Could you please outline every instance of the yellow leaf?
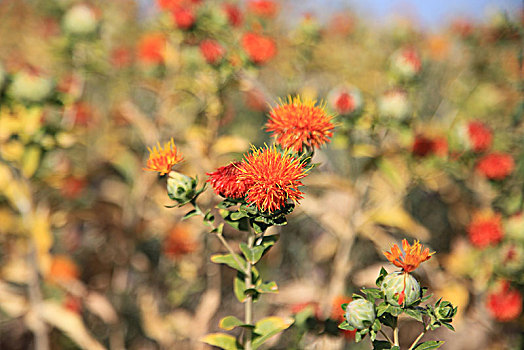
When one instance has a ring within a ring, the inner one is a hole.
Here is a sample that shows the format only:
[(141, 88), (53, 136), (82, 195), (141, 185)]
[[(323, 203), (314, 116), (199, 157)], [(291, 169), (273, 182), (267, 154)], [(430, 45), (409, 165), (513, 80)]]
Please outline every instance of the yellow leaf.
[(26, 148), (24, 154), (22, 164), (22, 173), (26, 178), (30, 178), (34, 174), (38, 167), (40, 163), (41, 149), (37, 146), (31, 146)]

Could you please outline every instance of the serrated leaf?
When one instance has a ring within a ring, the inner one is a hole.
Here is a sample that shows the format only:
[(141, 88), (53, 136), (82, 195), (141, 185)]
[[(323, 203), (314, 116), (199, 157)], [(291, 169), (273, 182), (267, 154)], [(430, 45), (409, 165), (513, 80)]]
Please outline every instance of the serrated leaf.
[(240, 249), (248, 261), (252, 263), (252, 264), (256, 264), (260, 259), (261, 258), (264, 251), (264, 247), (262, 246), (256, 246), (252, 248), (250, 248), (244, 243), (240, 243)]
[(235, 337), (227, 334), (221, 333), (213, 333), (205, 336), (201, 339), (201, 341), (212, 346), (215, 346), (227, 350), (239, 350), (243, 348), (238, 343)]
[[(242, 273), (244, 273), (247, 263), (243, 258), (237, 255), (235, 260), (232, 254), (216, 254), (211, 256), (211, 261), (215, 263), (224, 264), (225, 264), (234, 269)], [(237, 262), (237, 259), (242, 265), (244, 266), (239, 266)]]
[(254, 333), (254, 338), (252, 344), (253, 349), (257, 349), (261, 345), (270, 338), (288, 328), (293, 324), (294, 320), (291, 318), (287, 318), (285, 319), (280, 317), (272, 316), (263, 319), (259, 321), (255, 324)]
[(445, 342), (441, 341), (427, 341), (417, 345), (414, 349), (415, 350), (428, 350), (437, 349)]
[(382, 267), (380, 271), (379, 275), (376, 281), (377, 288), (378, 287), (380, 287), (382, 283), (383, 280), (387, 275), (388, 274), (386, 270)]

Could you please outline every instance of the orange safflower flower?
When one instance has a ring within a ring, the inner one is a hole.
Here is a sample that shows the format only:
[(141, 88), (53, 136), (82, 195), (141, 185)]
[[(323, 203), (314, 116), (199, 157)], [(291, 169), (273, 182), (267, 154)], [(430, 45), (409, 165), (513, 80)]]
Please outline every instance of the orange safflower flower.
[(522, 307), (523, 299), (522, 295), (518, 290), (511, 287), (508, 281), (502, 281), (497, 290), (488, 294), (486, 302), (487, 308), (492, 317), (501, 322), (508, 322), (516, 319), (521, 315), (523, 306)]
[(329, 139), (333, 134), (334, 125), (331, 121), (333, 117), (325, 111), (325, 104), (316, 105), (316, 101), (310, 100), (301, 101), (300, 96), (293, 98), (289, 97), (287, 102), (283, 102), (271, 110), (269, 120), (266, 125), (266, 130), (273, 133), (277, 140), (277, 143), (286, 148), (290, 148), (297, 152), (301, 151), (304, 145), (309, 148), (317, 148), (330, 141)]
[(165, 143), (164, 147), (163, 149), (158, 142), (158, 150), (156, 146), (152, 149), (148, 147), (150, 153), (149, 158), (147, 162), (147, 168), (144, 168), (144, 170), (155, 171), (159, 172), (162, 176), (170, 172), (172, 167), (182, 161), (183, 157), (179, 154), (178, 155), (176, 144), (175, 146), (174, 142), (172, 138), (169, 142)]
[(165, 54), (167, 42), (166, 37), (161, 33), (147, 33), (142, 36), (139, 41), (137, 51), (138, 49), (138, 59), (142, 62), (146, 64), (160, 64), (164, 63), (165, 59)]
[(243, 35), (241, 40), (242, 46), (251, 61), (256, 64), (261, 65), (267, 62), (275, 56), (277, 52), (276, 44), (271, 38), (251, 32), (248, 32)]
[(303, 163), (288, 154), (282, 154), (274, 147), (267, 147), (265, 148), (257, 149), (253, 147), (252, 153), (246, 156), (239, 168), (241, 172), (238, 176), (238, 180), (251, 184), (246, 195), (246, 202), (255, 205), (260, 210), (266, 212), (273, 212), (282, 208), (289, 199), (296, 203), (302, 198), (302, 192), (297, 188), (303, 184), (299, 181), (307, 175), (306, 170)]
[(502, 222), (502, 218), (501, 214), (492, 212), (487, 210), (477, 212), (473, 215), (472, 219), (467, 228), (467, 232), (470, 240), (473, 245), (481, 249), (498, 243), (504, 238), (504, 228)]
[(402, 239), (402, 246), (404, 254), (396, 244), (392, 245), (391, 252), (384, 252), (384, 254), (388, 260), (396, 266), (402, 268), (403, 271), (407, 273), (414, 271), (422, 262), (429, 260), (434, 252), (430, 253), (429, 248), (427, 248), (422, 251), (423, 246), (419, 243), (418, 239), (414, 241), (413, 245), (410, 245), (406, 239)]
[(242, 163), (240, 162), (233, 162), (226, 166), (220, 167), (215, 171), (207, 174), (210, 178), (206, 181), (211, 184), (216, 194), (226, 198), (243, 198), (245, 195), (250, 185), (247, 181), (241, 181), (237, 178), (241, 173), (240, 167)]
[(513, 158), (510, 154), (495, 152), (484, 156), (480, 158), (476, 166), (476, 170), (483, 175), (489, 179), (496, 180), (502, 180), (512, 173), (515, 168), (515, 162)]

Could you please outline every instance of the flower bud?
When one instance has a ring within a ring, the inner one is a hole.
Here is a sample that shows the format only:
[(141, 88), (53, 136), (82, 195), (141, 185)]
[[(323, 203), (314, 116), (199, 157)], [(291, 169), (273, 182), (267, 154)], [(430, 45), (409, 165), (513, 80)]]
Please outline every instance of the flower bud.
[(395, 306), (408, 306), (412, 304), (421, 297), (421, 289), (419, 284), (415, 278), (411, 274), (400, 271), (388, 274), (384, 279), (381, 286), (381, 290), (384, 292), (387, 302)]
[(381, 116), (386, 117), (390, 117), (396, 119), (403, 119), (408, 117), (411, 108), (407, 97), (407, 93), (403, 90), (398, 89), (394, 89), (386, 92), (382, 95), (379, 101), (378, 106), (379, 112)]
[(444, 320), (453, 318), (457, 311), (457, 308), (453, 307), (453, 305), (448, 301), (442, 301), (439, 305), (435, 310), (435, 314), (439, 320)]
[(30, 102), (41, 102), (48, 97), (51, 93), (53, 85), (51, 80), (45, 77), (39, 76), (39, 75), (24, 71), (21, 71), (13, 75), (13, 80), (9, 88), (8, 94), (15, 99)]
[(195, 197), (196, 191), (196, 187), (197, 183), (196, 179), (190, 177), (182, 174), (175, 171), (172, 171), (168, 174), (167, 187), (168, 194), (171, 199), (176, 201), (182, 204), (186, 203), (190, 201)]
[(86, 35), (91, 33), (95, 31), (98, 25), (98, 21), (94, 12), (91, 8), (87, 6), (82, 4), (78, 4), (69, 9), (64, 16), (62, 22), (63, 27), (66, 32), (73, 35)]
[(352, 301), (348, 304), (346, 308), (346, 312), (345, 316), (348, 323), (351, 327), (358, 329), (363, 329), (369, 327), (374, 321), (376, 316), (375, 311), (374, 304), (369, 301), (365, 299), (357, 299)]

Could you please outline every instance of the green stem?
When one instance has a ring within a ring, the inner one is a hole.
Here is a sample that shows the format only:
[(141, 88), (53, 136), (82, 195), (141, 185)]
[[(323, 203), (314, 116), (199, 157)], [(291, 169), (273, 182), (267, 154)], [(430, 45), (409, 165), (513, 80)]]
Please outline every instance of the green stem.
[(394, 345), (399, 346), (400, 346), (399, 343), (399, 328), (397, 324), (394, 329)]
[(411, 345), (408, 350), (413, 350), (417, 344), (418, 342), (425, 334), (429, 329), (429, 323), (414, 341)]
[[(245, 304), (245, 324), (251, 325), (253, 321), (253, 299), (252, 294), (249, 294), (246, 299)], [(245, 281), (246, 289), (252, 288), (252, 266), (251, 262), (247, 261), (247, 267), (245, 277)], [(251, 329), (246, 329), (245, 334), (244, 348), (247, 350), (252, 350), (252, 333)], [(250, 231), (248, 239), (248, 246), (251, 250), (254, 246), (254, 242), (255, 236)]]

